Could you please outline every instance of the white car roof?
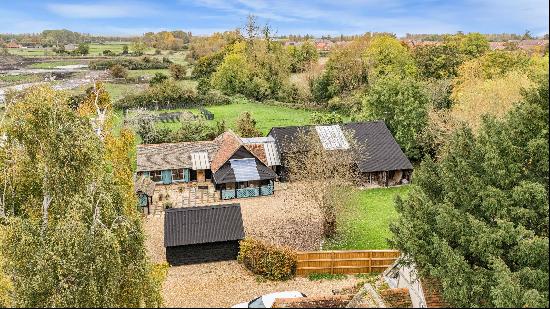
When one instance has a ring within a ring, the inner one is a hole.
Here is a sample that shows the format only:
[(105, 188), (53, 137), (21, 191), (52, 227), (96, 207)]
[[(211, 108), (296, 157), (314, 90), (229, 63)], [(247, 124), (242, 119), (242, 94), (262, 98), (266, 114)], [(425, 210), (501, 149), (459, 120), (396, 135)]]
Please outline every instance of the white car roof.
[(266, 308), (271, 308), (276, 299), (281, 298), (298, 298), (303, 297), (302, 293), (301, 293), (297, 291), (285, 291), (283, 292), (278, 292), (267, 294), (262, 296), (262, 301), (264, 304)]

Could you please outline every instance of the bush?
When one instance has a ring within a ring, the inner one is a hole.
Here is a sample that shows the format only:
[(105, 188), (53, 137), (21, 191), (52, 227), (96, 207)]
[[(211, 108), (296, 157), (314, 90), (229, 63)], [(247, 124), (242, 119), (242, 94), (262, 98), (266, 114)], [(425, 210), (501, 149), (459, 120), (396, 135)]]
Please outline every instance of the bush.
[(334, 112), (330, 113), (313, 112), (310, 117), (310, 121), (314, 124), (323, 125), (343, 123), (343, 119), (342, 116)]
[(251, 114), (248, 112), (243, 112), (239, 117), (236, 122), (236, 130), (240, 137), (248, 138), (253, 137), (260, 136), (262, 135), (260, 131), (256, 128), (256, 120), (252, 118)]
[(154, 77), (150, 80), (149, 84), (152, 86), (156, 84), (160, 84), (168, 80), (168, 76), (162, 73), (158, 72), (156, 73), (155, 73)]
[(173, 79), (177, 80), (181, 80), (185, 78), (186, 77), (186, 73), (187, 71), (185, 66), (184, 65), (176, 64), (172, 64), (170, 67), (170, 72)]
[(113, 51), (109, 50), (103, 50), (102, 54), (105, 56), (116, 56), (116, 55)]
[(110, 74), (115, 78), (127, 78), (128, 74), (127, 69), (124, 67), (120, 65), (116, 64), (117, 65), (113, 65), (109, 70), (110, 70)]
[(321, 273), (312, 273), (308, 275), (308, 279), (311, 281), (330, 280), (341, 280), (346, 278), (347, 277), (343, 274), (339, 274)]
[(113, 59), (90, 61), (89, 68), (93, 70), (101, 70), (108, 69), (115, 65), (120, 65), (130, 70), (160, 69), (165, 69), (169, 67), (170, 63), (153, 58), (148, 57), (144, 57), (140, 59), (126, 58), (117, 58)]
[(242, 264), (248, 269), (254, 273), (270, 280), (286, 280), (291, 279), (295, 275), (297, 264), (297, 257), (295, 252), (291, 249), (284, 247), (278, 247), (264, 243), (258, 240), (248, 238), (240, 241), (240, 249), (238, 257), (238, 262)]
[(217, 91), (210, 91), (204, 94), (198, 94), (194, 89), (180, 86), (174, 82), (169, 80), (153, 85), (149, 88), (139, 93), (126, 96), (115, 103), (115, 107), (120, 109), (139, 108), (155, 109), (160, 108), (170, 109), (183, 108), (189, 108), (199, 106), (225, 105), (232, 103), (232, 98)]

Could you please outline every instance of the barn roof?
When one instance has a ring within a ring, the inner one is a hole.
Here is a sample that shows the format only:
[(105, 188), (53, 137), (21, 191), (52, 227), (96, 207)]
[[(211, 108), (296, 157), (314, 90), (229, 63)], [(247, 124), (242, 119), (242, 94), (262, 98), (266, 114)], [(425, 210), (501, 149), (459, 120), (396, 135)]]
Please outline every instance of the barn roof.
[[(383, 121), (371, 121), (367, 122), (357, 122), (338, 125), (342, 131), (346, 131), (350, 132), (356, 143), (350, 143), (352, 147), (358, 148), (358, 152), (357, 166), (361, 172), (370, 172), (413, 169), (412, 165), (399, 146)], [(318, 129), (319, 126), (292, 126), (290, 127), (275, 127), (270, 130), (269, 135), (273, 137), (279, 150), (282, 154), (302, 147), (297, 147), (293, 142), (301, 132), (307, 133), (315, 128), (320, 138), (319, 131), (324, 132), (328, 129)], [(334, 137), (340, 136), (335, 130)]]
[(244, 238), (244, 230), (240, 204), (227, 204), (223, 205), (218, 205), (167, 209), (165, 212), (164, 231), (164, 246), (167, 247), (196, 244), (239, 240)]
[(262, 162), (252, 150), (243, 145), (237, 149), (234, 153), (213, 175), (214, 181), (218, 184), (235, 182), (239, 182), (259, 180), (275, 179), (277, 177), (276, 173)]
[(193, 164), (193, 160), (192, 154), (207, 152), (209, 158), (215, 154), (218, 149), (219, 145), (216, 141), (201, 141), (197, 142), (166, 143), (158, 144), (153, 144), (137, 145), (137, 171), (149, 171), (175, 169), (186, 168), (192, 168)]

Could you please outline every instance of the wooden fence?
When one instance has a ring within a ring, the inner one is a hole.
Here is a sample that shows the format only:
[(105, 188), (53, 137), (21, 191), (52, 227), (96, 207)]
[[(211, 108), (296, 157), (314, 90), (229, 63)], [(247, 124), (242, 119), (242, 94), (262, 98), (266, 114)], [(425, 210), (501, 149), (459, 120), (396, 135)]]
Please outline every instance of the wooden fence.
[(400, 256), (400, 252), (396, 250), (359, 250), (355, 251), (330, 251), (298, 252), (297, 275), (302, 276), (306, 276), (312, 273), (347, 274), (370, 273), (377, 273), (382, 272), (394, 263), (396, 259)]

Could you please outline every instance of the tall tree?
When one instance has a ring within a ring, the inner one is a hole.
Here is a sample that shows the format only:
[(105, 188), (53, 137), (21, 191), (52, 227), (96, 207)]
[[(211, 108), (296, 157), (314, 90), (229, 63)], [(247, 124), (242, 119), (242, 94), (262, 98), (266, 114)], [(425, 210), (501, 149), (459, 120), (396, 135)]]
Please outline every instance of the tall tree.
[(388, 76), (379, 79), (371, 86), (363, 101), (363, 115), (366, 119), (377, 120), (384, 120), (399, 144), (403, 147), (406, 154), (413, 159), (421, 159), (423, 156), (423, 150), (418, 138), (426, 126), (427, 122), (427, 113), (429, 98), (424, 86), (419, 82), (411, 78), (407, 78), (403, 79), (397, 76)]
[(160, 288), (161, 278), (157, 276), (146, 255), (140, 215), (137, 210), (137, 200), (133, 192), (132, 175), (129, 153), (133, 146), (133, 135), (123, 130), (120, 138), (112, 136), (108, 130), (110, 102), (100, 86), (96, 86), (88, 94), (88, 98), (75, 110), (70, 107), (64, 94), (47, 87), (32, 87), (7, 104), (6, 121), (0, 129), (8, 137), (0, 149), (0, 183), (4, 184), (1, 191), (5, 213), (4, 223), (0, 228), (0, 255), (1, 269), (13, 284), (12, 305), (27, 307), (122, 307), (157, 306), (161, 305)]
[(404, 77), (416, 75), (418, 70), (410, 52), (407, 47), (394, 37), (387, 35), (379, 35), (373, 37), (370, 41), (364, 53), (369, 72), (369, 78), (372, 79), (385, 76), (392, 74)]
[(390, 227), (394, 235), (393, 242), (416, 265), (423, 276), (434, 277), (442, 283), (444, 298), (454, 306), (465, 307), (543, 307), (548, 305), (549, 295), (549, 213), (549, 145), (549, 115), (548, 74), (537, 88), (525, 94), (524, 100), (512, 110), (504, 120), (486, 118), (477, 137), (466, 127), (454, 133), (441, 159), (435, 163), (427, 159), (415, 173), (415, 181), (407, 200), (397, 199), (397, 208), (401, 215), (398, 221)]

